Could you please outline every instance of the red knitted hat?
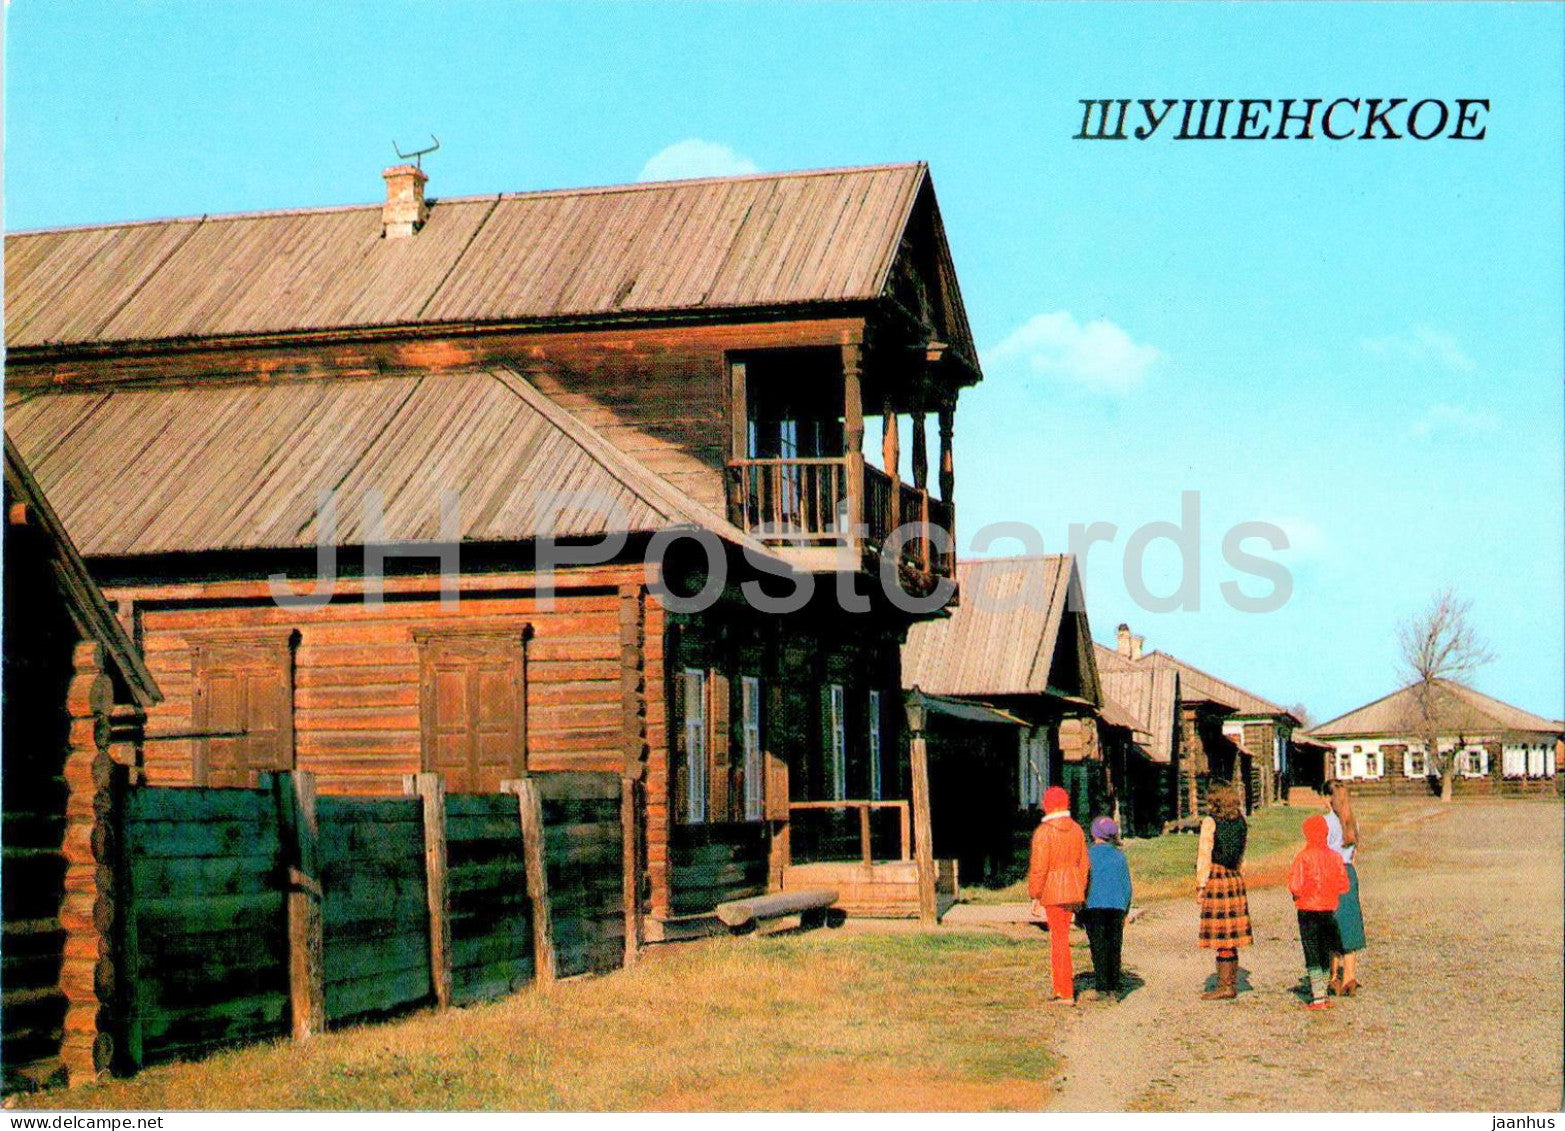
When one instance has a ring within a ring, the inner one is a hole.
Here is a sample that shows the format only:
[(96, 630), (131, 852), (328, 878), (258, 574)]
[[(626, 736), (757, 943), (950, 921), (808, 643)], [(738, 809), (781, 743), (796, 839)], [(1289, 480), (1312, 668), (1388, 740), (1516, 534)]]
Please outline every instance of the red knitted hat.
[(1070, 805), (1070, 798), (1066, 790), (1058, 786), (1052, 786), (1046, 790), (1043, 796), (1043, 809), (1046, 814), (1069, 810)]

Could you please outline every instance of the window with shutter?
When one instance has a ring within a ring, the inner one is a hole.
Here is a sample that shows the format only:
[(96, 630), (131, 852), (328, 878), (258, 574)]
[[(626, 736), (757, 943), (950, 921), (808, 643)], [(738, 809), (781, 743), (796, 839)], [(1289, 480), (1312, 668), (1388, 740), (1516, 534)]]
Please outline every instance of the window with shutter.
[(742, 767), (743, 783), (743, 813), (745, 821), (761, 821), (764, 817), (764, 802), (765, 786), (761, 729), (761, 692), (759, 679), (746, 675), (741, 680), (741, 700), (743, 755)]
[(421, 764), (424, 771), (443, 774), (447, 792), (496, 793), (504, 780), (518, 778), (526, 772), (526, 645), (531, 626), (519, 625), (501, 628), (462, 628), (420, 629), (413, 632), (420, 651)]
[(687, 824), (704, 824), (707, 818), (708, 746), (707, 674), (704, 670), (689, 668), (683, 672), (682, 706), (683, 786), (679, 815)]
[(294, 651), (299, 637), (296, 629), (285, 629), (203, 633), (189, 638), (192, 659), (194, 752), (193, 783), (210, 787), (250, 787), (254, 773), (292, 769), (294, 765), (293, 696)]
[(828, 717), (829, 739), (828, 786), (830, 800), (846, 799), (846, 714), (844, 686), (835, 683), (829, 685), (828, 702)]
[(870, 775), (870, 799), (875, 800), (882, 800), (884, 790), (881, 735), (881, 691), (871, 689), (869, 693), (868, 719), (869, 767)]

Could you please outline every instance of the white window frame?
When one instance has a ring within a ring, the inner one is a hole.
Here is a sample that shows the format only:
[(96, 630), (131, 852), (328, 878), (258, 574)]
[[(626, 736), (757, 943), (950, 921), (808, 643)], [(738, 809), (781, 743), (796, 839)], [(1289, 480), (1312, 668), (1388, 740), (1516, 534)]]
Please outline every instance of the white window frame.
[(702, 669), (686, 668), (683, 673), (683, 699), (685, 755), (685, 795), (686, 805), (685, 824), (705, 824), (707, 819), (708, 763), (708, 734), (707, 673)]
[(1424, 751), (1420, 748), (1415, 748), (1410, 746), (1404, 754), (1404, 764), (1405, 776), (1412, 778), (1423, 778), (1427, 776), (1427, 766)]
[(761, 734), (761, 692), (759, 678), (744, 675), (741, 679), (741, 727), (744, 782), (743, 793), (743, 808), (745, 821), (761, 821), (764, 817), (764, 764)]
[(1509, 779), (1523, 779), (1529, 776), (1529, 746), (1521, 745), (1507, 744), (1502, 746), (1502, 777)]
[(1546, 759), (1547, 747), (1541, 744), (1528, 744), (1525, 748), (1526, 777), (1531, 778), (1542, 778), (1546, 776)]
[(846, 796), (846, 745), (845, 692), (842, 684), (833, 683), (828, 686), (830, 741), (828, 770), (829, 774), (828, 788), (831, 800), (843, 800)]
[(1038, 808), (1047, 782), (1049, 756), (1047, 734), (1040, 728), (1026, 728), (1018, 731), (1018, 790), (1019, 808), (1025, 811)]
[(882, 756), (882, 723), (881, 714), (882, 696), (880, 691), (872, 689), (868, 693), (868, 735), (870, 783), (869, 788), (871, 800), (882, 800), (884, 791)]
[[(1488, 752), (1481, 748), (1466, 747), (1462, 753), (1462, 775), (1466, 777), (1483, 777), (1487, 775), (1490, 768), (1488, 764)], [(1476, 760), (1477, 768), (1473, 768)]]

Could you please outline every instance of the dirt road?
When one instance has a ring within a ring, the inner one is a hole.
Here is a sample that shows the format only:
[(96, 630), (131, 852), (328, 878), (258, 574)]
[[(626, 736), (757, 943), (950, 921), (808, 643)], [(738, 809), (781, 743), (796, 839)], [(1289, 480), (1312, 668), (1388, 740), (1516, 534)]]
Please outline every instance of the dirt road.
[(1248, 991), (1230, 1003), (1197, 1000), (1211, 962), (1195, 946), (1196, 908), (1184, 900), (1155, 904), (1125, 934), (1125, 967), (1143, 982), (1118, 1004), (1087, 1003), (1066, 1012), (1063, 1073), (1053, 1107), (1063, 1110), (1557, 1110), (1562, 1102), (1562, 810), (1557, 804), (1535, 801), (1464, 802), (1411, 808), (1387, 827), (1370, 831), (1359, 865), (1369, 946), (1359, 968), (1364, 991), (1327, 1014), (1306, 1013), (1293, 991), (1304, 973), (1292, 905), (1285, 890), (1274, 888), (1251, 893), (1256, 945), (1240, 954)]

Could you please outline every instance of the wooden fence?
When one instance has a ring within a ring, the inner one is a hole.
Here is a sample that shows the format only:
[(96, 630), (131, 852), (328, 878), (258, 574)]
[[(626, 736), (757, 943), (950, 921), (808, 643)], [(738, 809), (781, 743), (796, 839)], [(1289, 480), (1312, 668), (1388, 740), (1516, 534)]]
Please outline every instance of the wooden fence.
[(262, 775), (255, 789), (137, 788), (121, 792), (114, 1002), (123, 1070), (237, 1044), (372, 1019), (416, 1007), (471, 1003), (504, 995), (530, 982), (617, 968), (635, 951), (636, 886), (626, 881), (627, 818), (634, 820), (633, 796), (613, 774), (547, 774), (507, 783), (501, 794), (445, 794), (439, 775), (413, 775), (402, 798), (315, 797), (312, 774)]

